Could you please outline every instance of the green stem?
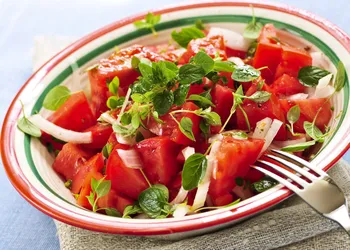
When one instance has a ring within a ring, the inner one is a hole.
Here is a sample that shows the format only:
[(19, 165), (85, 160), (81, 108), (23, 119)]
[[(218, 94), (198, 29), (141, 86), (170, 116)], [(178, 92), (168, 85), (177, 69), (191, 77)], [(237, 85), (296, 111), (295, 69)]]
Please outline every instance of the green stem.
[(220, 133), (222, 133), (227, 125), (233, 114), (235, 113), (236, 109), (233, 110), (233, 112), (231, 107), (231, 111), (229, 117), (227, 119), (219, 132)]
[(149, 187), (153, 187), (152, 186), (150, 182), (142, 169), (141, 168), (139, 169), (141, 173), (146, 181), (148, 183)]
[(244, 116), (246, 123), (247, 123), (248, 131), (249, 133), (251, 130), (250, 123), (246, 113), (245, 110), (240, 106), (242, 105), (238, 105), (239, 108), (242, 112)]

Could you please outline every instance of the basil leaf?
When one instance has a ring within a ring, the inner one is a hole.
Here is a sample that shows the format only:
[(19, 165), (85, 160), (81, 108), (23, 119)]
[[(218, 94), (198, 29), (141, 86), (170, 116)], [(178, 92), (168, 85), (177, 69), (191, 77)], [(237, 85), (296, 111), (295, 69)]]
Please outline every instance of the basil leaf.
[(264, 177), (264, 178), (256, 182), (255, 182), (251, 185), (252, 189), (258, 193), (264, 192), (265, 191), (277, 185), (278, 183), (277, 181), (269, 177)]
[(193, 58), (193, 62), (197, 65), (201, 66), (204, 69), (205, 73), (206, 74), (213, 70), (214, 64), (214, 60), (208, 55), (204, 52), (203, 51), (199, 51)]
[(197, 153), (190, 156), (190, 157), (186, 159), (182, 173), (182, 185), (184, 189), (189, 191), (192, 190), (198, 186), (205, 173), (207, 166), (207, 158), (202, 154)]
[(55, 111), (56, 110), (63, 105), (66, 101), (71, 95), (71, 93), (69, 89), (65, 86), (57, 86), (52, 89), (49, 92), (46, 96), (43, 102), (43, 107), (49, 110)]
[(236, 66), (233, 62), (229, 61), (215, 61), (214, 66), (214, 70), (218, 72), (233, 72), (235, 70), (235, 66)]
[(307, 66), (302, 68), (301, 68), (298, 73), (298, 78), (301, 84), (305, 86), (312, 87), (317, 86), (319, 80), (324, 77), (332, 73), (319, 67), (313, 66)]
[(296, 105), (289, 109), (289, 110), (287, 114), (287, 119), (291, 124), (294, 123), (299, 120), (300, 114), (300, 109), (298, 105)]
[(316, 142), (313, 140), (311, 141), (305, 142), (292, 145), (284, 147), (281, 149), (282, 151), (291, 152), (297, 152), (305, 150), (305, 149), (310, 147), (311, 146), (315, 145)]
[(180, 84), (178, 88), (174, 91), (174, 103), (175, 105), (180, 106), (186, 101), (186, 97), (188, 94), (190, 88), (190, 84)]
[(156, 111), (157, 111), (160, 116), (161, 116), (167, 113), (173, 104), (174, 102), (174, 95), (172, 91), (165, 91), (161, 93), (159, 93), (153, 98), (153, 102), (155, 110)]
[(344, 64), (340, 61), (338, 63), (337, 70), (337, 74), (336, 76), (334, 85), (335, 91), (339, 92), (344, 86), (345, 84), (345, 74), (346, 76)]
[(213, 126), (220, 126), (222, 124), (221, 121), (221, 117), (215, 112), (208, 112), (203, 111), (200, 115), (207, 121), (207, 123)]
[(121, 215), (119, 211), (117, 209), (113, 208), (104, 208), (105, 211), (107, 215), (117, 217), (121, 217)]
[(162, 214), (162, 210), (165, 204), (169, 203), (168, 202), (165, 195), (164, 191), (162, 189), (155, 187), (151, 187), (141, 192), (141, 193), (138, 198), (139, 205), (144, 213), (148, 215), (149, 217), (154, 218)]
[(307, 121), (305, 121), (303, 125), (306, 132), (310, 137), (317, 141), (322, 142), (324, 141), (324, 136), (322, 132), (320, 130), (314, 123), (311, 123)]
[(205, 37), (205, 34), (199, 29), (195, 27), (187, 27), (185, 28), (181, 28), (183, 29), (179, 32), (173, 31), (171, 34), (172, 38), (182, 47), (187, 48), (187, 46), (190, 42), (192, 39), (201, 38)]
[(25, 133), (26, 134), (30, 135), (34, 137), (41, 137), (41, 130), (37, 127), (29, 120), (24, 116), (18, 120), (17, 125), (18, 129)]
[(118, 89), (120, 84), (119, 79), (117, 76), (115, 76), (112, 81), (108, 84), (108, 88), (111, 93), (115, 95), (119, 94), (118, 93)]
[(266, 102), (270, 99), (271, 93), (264, 91), (258, 91), (256, 92), (250, 96), (248, 97), (247, 98), (257, 103), (262, 103)]
[(122, 218), (131, 218), (130, 215), (139, 214), (137, 213), (142, 213), (142, 210), (139, 205), (135, 204), (137, 205), (129, 205), (124, 208), (123, 214)]
[(205, 70), (199, 65), (188, 64), (184, 64), (179, 70), (179, 80), (181, 84), (190, 84), (198, 81), (202, 79), (206, 74)]
[(234, 80), (240, 82), (249, 82), (256, 79), (260, 76), (261, 72), (258, 70), (249, 65), (245, 65), (241, 66), (236, 66), (236, 68), (231, 77)]
[(193, 124), (191, 119), (187, 117), (183, 117), (180, 122), (179, 127), (180, 131), (188, 138), (193, 141), (195, 141), (195, 138), (192, 130)]
[(261, 23), (257, 22), (250, 22), (245, 28), (243, 33), (243, 37), (249, 39), (257, 39), (259, 36), (260, 32), (263, 27), (263, 25)]
[(187, 98), (187, 100), (194, 101), (198, 102), (200, 107), (207, 108), (209, 106), (215, 107), (215, 106), (212, 102), (212, 101), (200, 95), (194, 94), (193, 94)]
[(119, 98), (115, 96), (111, 96), (107, 99), (107, 103), (106, 103), (108, 108), (113, 109), (111, 110), (116, 109), (122, 107), (123, 104), (125, 100), (125, 97), (121, 97)]

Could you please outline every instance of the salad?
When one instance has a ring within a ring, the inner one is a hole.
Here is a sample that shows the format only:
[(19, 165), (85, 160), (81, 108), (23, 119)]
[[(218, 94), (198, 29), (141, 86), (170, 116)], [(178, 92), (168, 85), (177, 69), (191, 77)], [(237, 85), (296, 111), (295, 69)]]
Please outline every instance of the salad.
[[(91, 91), (72, 92), (67, 86), (56, 86), (45, 97), (42, 107), (53, 112), (45, 118), (39, 113), (28, 117), (24, 114), (18, 121), (18, 128), (30, 136), (39, 138), (55, 158), (52, 168), (64, 179), (64, 184), (74, 196), (78, 205), (94, 212), (126, 218), (155, 218), (179, 217), (204, 211), (230, 206), (273, 187), (277, 182), (250, 167), (267, 149), (278, 148), (309, 160), (332, 131), (327, 126), (333, 116), (332, 97), (343, 88), (345, 80), (344, 65), (339, 61), (337, 72), (330, 70), (322, 53), (306, 48), (295, 47), (282, 39), (273, 24), (260, 24), (254, 16), (241, 34), (231, 30), (204, 25), (199, 19), (194, 25), (173, 31), (169, 43), (152, 46), (134, 45), (128, 48), (118, 49), (108, 57), (86, 69)], [(156, 24), (160, 22), (161, 16), (150, 13), (142, 20), (134, 23), (138, 29), (150, 29), (157, 37)]]

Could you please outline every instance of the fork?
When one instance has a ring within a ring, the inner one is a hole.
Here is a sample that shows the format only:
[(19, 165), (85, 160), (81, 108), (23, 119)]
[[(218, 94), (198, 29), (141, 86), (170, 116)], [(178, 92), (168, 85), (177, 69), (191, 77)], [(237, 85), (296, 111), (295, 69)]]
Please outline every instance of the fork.
[[(264, 168), (255, 165), (251, 166), (279, 182), (294, 192), (304, 200), (308, 204), (319, 213), (325, 217), (330, 219), (336, 222), (343, 227), (350, 237), (350, 220), (348, 208), (348, 203), (343, 193), (336, 183), (332, 180), (328, 174), (311, 163), (304, 160), (289, 153), (277, 150), (270, 150), (271, 153), (264, 154), (265, 157), (281, 164), (297, 172), (297, 174), (291, 172), (271, 162), (261, 159), (256, 161), (271, 168), (290, 179), (285, 179), (274, 173)], [(313, 174), (308, 170), (311, 170), (319, 176)], [(311, 182), (308, 182), (304, 179), (307, 179)], [(299, 184), (299, 187), (293, 183)]]

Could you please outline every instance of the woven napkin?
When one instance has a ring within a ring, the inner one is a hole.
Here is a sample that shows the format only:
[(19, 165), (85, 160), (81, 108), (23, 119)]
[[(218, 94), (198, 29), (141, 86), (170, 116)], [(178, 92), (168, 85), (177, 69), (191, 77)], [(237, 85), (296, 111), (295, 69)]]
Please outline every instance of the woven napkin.
[[(128, 236), (114, 235), (94, 232), (78, 228), (56, 221), (57, 232), (60, 242), (60, 246), (62, 250), (84, 250), (82, 249), (99, 250), (103, 249), (110, 250), (146, 249), (153, 250), (172, 250), (183, 249), (192, 250), (199, 249), (203, 250), (228, 249), (249, 249), (253, 250), (276, 249), (302, 249), (307, 250), (332, 249), (350, 249), (350, 238), (336, 223), (324, 218), (318, 214), (299, 198), (295, 196), (280, 204), (275, 210), (262, 214), (242, 223), (221, 231), (179, 241), (167, 241), (157, 240), (145, 237)], [(59, 50), (67, 45), (75, 39), (70, 38), (50, 36), (50, 37), (41, 36), (35, 39), (33, 62), (34, 70)], [(341, 160), (328, 173), (343, 190), (350, 200), (350, 167), (346, 162)]]

